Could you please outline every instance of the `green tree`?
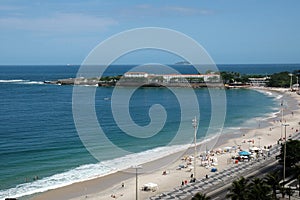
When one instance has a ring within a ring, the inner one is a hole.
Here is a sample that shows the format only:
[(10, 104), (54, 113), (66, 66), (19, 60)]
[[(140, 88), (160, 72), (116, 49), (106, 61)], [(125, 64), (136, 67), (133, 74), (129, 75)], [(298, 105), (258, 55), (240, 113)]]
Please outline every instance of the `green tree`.
[(273, 199), (276, 199), (276, 190), (280, 188), (281, 186), (280, 187), (281, 176), (280, 178), (279, 173), (277, 170), (276, 172), (272, 172), (266, 175), (265, 180), (266, 183), (271, 187), (272, 191)]
[(290, 197), (293, 195), (294, 191), (290, 188), (286, 188), (286, 193), (289, 197), (289, 199), (290, 200)]
[(280, 187), (279, 190), (282, 195), (282, 198), (284, 198), (286, 193), (286, 188), (282, 187)]
[[(294, 173), (297, 179), (298, 183), (299, 186), (300, 184), (300, 164), (299, 163), (295, 165), (293, 169), (294, 171)], [(298, 187), (298, 194), (300, 197), (300, 187)]]
[(300, 70), (297, 70), (293, 71), (293, 74), (298, 77), (300, 77)]
[[(281, 73), (276, 73), (272, 74), (268, 83), (267, 86), (272, 87), (290, 87), (290, 78), (292, 78), (288, 75), (291, 73), (287, 72), (279, 72)], [(293, 83), (295, 83), (295, 77), (293, 80)]]
[(264, 200), (271, 200), (272, 198), (271, 191), (271, 187), (262, 179), (258, 178), (254, 178), (249, 185), (248, 196), (247, 194), (247, 199)]
[[(286, 144), (286, 166), (289, 166), (294, 167), (296, 163), (298, 163), (300, 160), (300, 141), (298, 140), (288, 140)], [(280, 163), (283, 164), (284, 158), (284, 144), (282, 144), (280, 155)]]
[(236, 81), (236, 79), (239, 79), (241, 77), (239, 73), (237, 72), (221, 72), (221, 76), (224, 83), (232, 83)]
[(247, 200), (248, 186), (248, 179), (246, 179), (243, 177), (242, 177), (238, 180), (233, 181), (233, 182), (230, 189), (229, 188), (229, 192), (226, 196), (226, 198), (229, 198), (233, 200)]
[(206, 196), (206, 194), (203, 194), (199, 192), (200, 193), (198, 193), (190, 200), (210, 200), (211, 198)]

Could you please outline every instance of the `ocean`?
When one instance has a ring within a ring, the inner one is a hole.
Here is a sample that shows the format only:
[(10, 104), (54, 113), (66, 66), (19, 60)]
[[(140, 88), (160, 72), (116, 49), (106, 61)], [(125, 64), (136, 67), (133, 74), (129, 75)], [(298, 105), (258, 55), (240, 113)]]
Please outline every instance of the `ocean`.
[[(114, 89), (110, 87), (96, 88), (95, 102), (95, 108), (97, 119), (105, 135), (113, 145), (104, 144), (99, 147), (101, 152), (101, 160), (94, 158), (86, 148), (77, 132), (72, 111), (72, 98), (73, 86), (48, 85), (43, 82), (76, 76), (78, 66), (31, 66), (0, 66), (0, 161), (0, 199), (7, 197), (20, 197), (40, 192), (100, 176), (157, 158), (188, 147), (192, 141), (191, 135), (193, 131), (192, 120), (193, 116), (188, 114), (185, 118), (181, 118), (180, 104), (173, 93), (167, 88), (141, 88), (134, 92), (129, 102), (130, 115), (135, 124), (145, 128), (153, 120), (149, 114), (149, 110), (152, 105), (161, 105), (165, 110), (166, 122), (154, 137), (137, 138), (127, 134), (118, 126), (111, 108), (110, 99)], [(279, 99), (278, 94), (264, 93), (246, 89), (226, 90), (226, 118), (222, 134), (228, 134), (238, 131), (240, 126), (246, 129), (254, 128), (278, 111)], [(299, 70), (300, 64), (257, 65), (218, 65), (220, 71), (232, 71), (244, 74), (269, 74), (277, 72)], [(211, 116), (211, 103), (208, 89), (194, 89), (198, 101), (201, 115), (197, 135), (197, 142), (201, 142), (206, 134)], [(176, 135), (180, 122), (187, 133), (186, 138), (172, 146), (168, 145)], [(111, 67), (105, 75), (117, 75), (122, 74), (132, 67), (131, 65)], [(186, 66), (172, 66), (179, 69), (184, 73), (194, 73)], [(115, 147), (122, 148), (123, 153), (118, 154)], [(87, 124), (86, 131), (95, 131)], [(85, 90), (95, 90), (89, 86)], [(122, 91), (126, 93), (127, 89), (123, 87)], [(124, 124), (130, 127), (131, 124)], [(194, 108), (190, 107), (191, 112)]]

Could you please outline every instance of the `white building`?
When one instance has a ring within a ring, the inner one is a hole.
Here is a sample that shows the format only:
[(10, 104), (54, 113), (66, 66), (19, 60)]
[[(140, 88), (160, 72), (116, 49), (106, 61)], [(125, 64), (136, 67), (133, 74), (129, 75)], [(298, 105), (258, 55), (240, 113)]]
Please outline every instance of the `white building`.
[(266, 83), (269, 81), (270, 77), (266, 77), (268, 76), (261, 78), (249, 78), (250, 85), (255, 86), (266, 86)]
[(124, 74), (124, 77), (127, 78), (146, 78), (150, 75), (148, 73), (144, 72), (128, 72)]
[(164, 82), (166, 82), (167, 83), (172, 81), (177, 82), (186, 82), (190, 79), (203, 79), (204, 82), (219, 82), (220, 80), (220, 75), (218, 74), (151, 74), (144, 72), (128, 72), (124, 74), (125, 79), (126, 78), (151, 78), (162, 77)]

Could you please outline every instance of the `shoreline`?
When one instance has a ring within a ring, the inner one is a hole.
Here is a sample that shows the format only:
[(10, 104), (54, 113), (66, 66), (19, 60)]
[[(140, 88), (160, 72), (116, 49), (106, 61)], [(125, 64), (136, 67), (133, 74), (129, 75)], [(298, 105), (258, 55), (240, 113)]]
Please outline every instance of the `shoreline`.
[[(99, 195), (101, 195), (100, 199), (106, 199), (111, 198), (109, 195), (115, 193), (118, 198), (123, 199), (130, 199), (129, 191), (134, 194), (133, 190), (127, 188), (134, 187), (134, 180), (135, 175), (133, 170), (128, 169), (126, 170), (117, 172), (100, 177), (85, 181), (74, 183), (70, 185), (29, 196), (36, 200), (43, 199), (72, 199), (76, 200), (83, 199), (92, 199), (96, 198), (99, 199)], [(158, 169), (154, 172), (144, 174), (140, 174), (141, 179), (146, 179), (152, 176), (161, 176), (157, 178), (162, 182), (160, 183), (165, 183), (172, 174), (185, 174), (179, 177), (175, 186), (179, 186), (181, 178), (189, 179), (190, 173), (183, 173), (174, 171), (174, 167), (178, 166), (179, 160), (170, 163), (174, 158), (178, 158), (178, 155), (192, 154), (192, 146), (187, 150), (178, 152), (168, 156), (143, 164), (144, 171), (149, 171), (154, 165), (156, 167), (158, 163), (168, 163), (167, 167)], [(253, 134), (253, 130), (247, 130), (240, 126), (240, 130), (243, 130), (243, 133), (237, 133), (228, 135), (221, 134), (217, 144), (214, 145), (214, 149), (223, 147), (229, 144), (237, 143), (238, 140), (248, 137)], [(175, 185), (169, 185), (166, 187), (161, 187), (158, 193), (151, 193), (151, 196), (161, 193), (165, 191), (169, 191), (173, 189)], [(229, 154), (223, 154), (219, 160), (219, 165), (226, 164)], [(279, 90), (275, 90), (267, 88), (263, 88), (264, 91), (278, 92), (284, 94), (285, 91)], [(163, 169), (170, 171), (170, 175), (162, 176), (161, 173)], [(271, 117), (267, 120), (273, 128), (272, 119), (277, 118), (280, 112), (274, 117)], [(140, 191), (142, 199), (149, 197), (149, 193), (142, 192)], [(297, 98), (291, 96), (293, 102), (298, 102)], [(125, 187), (121, 188), (121, 182), (125, 182)], [(203, 144), (199, 144), (198, 148), (202, 146)], [(241, 144), (244, 149), (246, 145)], [(209, 145), (209, 140), (208, 142), (204, 145)], [(143, 182), (142, 180), (140, 185), (141, 187)], [(263, 89), (261, 88), (252, 88), (255, 89)], [(263, 129), (270, 129), (267, 127)], [(255, 132), (253, 136), (257, 135)], [(201, 174), (199, 171), (197, 174)]]

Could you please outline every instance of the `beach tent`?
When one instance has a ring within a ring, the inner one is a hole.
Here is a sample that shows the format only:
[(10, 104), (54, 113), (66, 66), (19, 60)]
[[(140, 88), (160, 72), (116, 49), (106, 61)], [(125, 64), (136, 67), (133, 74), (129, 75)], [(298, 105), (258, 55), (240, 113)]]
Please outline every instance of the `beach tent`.
[(255, 147), (250, 147), (249, 150), (252, 151), (259, 151), (260, 149), (260, 148), (253, 146)]
[(241, 156), (250, 156), (251, 153), (250, 153), (246, 151), (240, 151), (239, 154)]
[(155, 183), (150, 183), (152, 182), (145, 184), (144, 183), (142, 190), (145, 191), (153, 191), (153, 192), (157, 190), (158, 190), (158, 185)]

